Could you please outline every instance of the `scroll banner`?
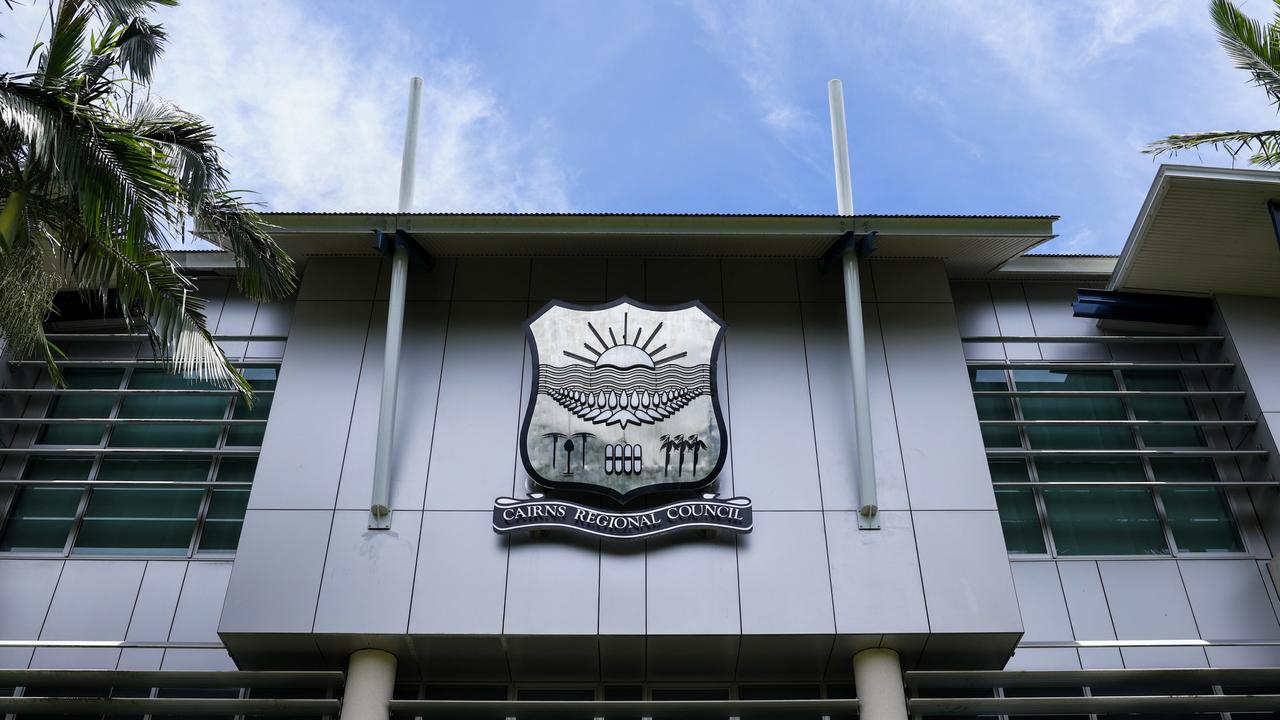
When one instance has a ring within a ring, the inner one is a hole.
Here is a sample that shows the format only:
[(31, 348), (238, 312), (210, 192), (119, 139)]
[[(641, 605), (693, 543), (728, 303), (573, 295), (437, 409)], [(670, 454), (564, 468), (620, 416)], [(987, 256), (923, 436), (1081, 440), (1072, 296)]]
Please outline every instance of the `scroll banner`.
[(738, 533), (750, 533), (753, 523), (751, 499), (743, 497), (720, 499), (715, 495), (703, 495), (701, 499), (685, 500), (637, 512), (611, 512), (564, 501), (548, 499), (538, 493), (524, 500), (506, 497), (496, 498), (493, 512), (493, 528), (499, 535), (525, 530), (559, 528), (602, 537), (624, 539), (651, 537), (683, 529), (710, 529)]

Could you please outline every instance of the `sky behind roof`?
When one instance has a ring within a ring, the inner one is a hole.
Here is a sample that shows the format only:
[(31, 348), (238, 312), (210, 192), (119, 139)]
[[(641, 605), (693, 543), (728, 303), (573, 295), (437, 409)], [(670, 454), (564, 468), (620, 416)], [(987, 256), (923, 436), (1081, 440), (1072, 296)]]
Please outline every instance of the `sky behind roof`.
[[(417, 73), (426, 79), (415, 211), (526, 211), (834, 213), (835, 204), (826, 81), (841, 77), (845, 88), (857, 213), (1058, 214), (1058, 239), (1040, 248), (1048, 252), (1118, 253), (1158, 166), (1138, 151), (1148, 141), (1178, 131), (1275, 128), (1275, 110), (1217, 45), (1203, 0), (887, 0), (883, 2), (599, 2), (595, 0), (470, 2), (287, 0), (187, 0), (161, 15), (171, 42), (157, 73), (156, 92), (215, 124), (237, 187), (253, 189), (270, 210), (387, 211), (395, 209), (408, 78)], [(0, 14), (0, 69), (20, 69), (47, 13), (47, 0), (18, 0), (31, 6)], [(1209, 152), (1179, 156), (1175, 162), (1231, 165), (1229, 155)], [(1263, 0), (1247, 0), (1245, 11), (1265, 18), (1275, 6)]]

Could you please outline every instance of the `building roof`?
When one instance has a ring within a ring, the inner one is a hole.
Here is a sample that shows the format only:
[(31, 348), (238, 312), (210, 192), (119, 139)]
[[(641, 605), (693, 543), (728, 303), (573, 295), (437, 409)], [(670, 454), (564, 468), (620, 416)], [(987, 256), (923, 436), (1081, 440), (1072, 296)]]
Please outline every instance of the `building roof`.
[(362, 255), (374, 253), (371, 231), (402, 229), (412, 233), (429, 252), (440, 257), (520, 257), (819, 258), (843, 234), (849, 231), (878, 233), (876, 258), (934, 258), (943, 260), (954, 276), (984, 276), (1054, 236), (1053, 223), (1058, 216), (1044, 215), (854, 215), (648, 214), (353, 213), (268, 213), (264, 218), (278, 227), (272, 233), (285, 249), (301, 260), (314, 255)]
[(1192, 294), (1235, 294), (1280, 297), (1280, 246), (1267, 202), (1280, 198), (1280, 173), (1253, 169), (1227, 169), (1165, 164), (1159, 169), (1126, 242), (1108, 288), (1114, 290)]

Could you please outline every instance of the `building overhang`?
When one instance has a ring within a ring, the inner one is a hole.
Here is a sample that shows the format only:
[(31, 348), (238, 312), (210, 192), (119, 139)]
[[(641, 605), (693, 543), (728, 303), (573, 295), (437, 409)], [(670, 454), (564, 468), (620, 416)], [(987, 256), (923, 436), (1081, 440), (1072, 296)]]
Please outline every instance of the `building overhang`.
[(997, 216), (630, 214), (271, 213), (263, 217), (275, 227), (271, 234), (296, 260), (325, 255), (374, 255), (373, 231), (406, 230), (432, 255), (438, 257), (744, 258), (819, 259), (845, 232), (876, 233), (876, 259), (941, 259), (953, 276), (984, 277), (1052, 237), (1055, 216)]
[(1158, 171), (1138, 215), (1108, 285), (1108, 289), (1138, 292), (1201, 295), (1228, 294), (1280, 297), (1280, 245), (1268, 202), (1280, 199), (1280, 173), (1271, 171), (1163, 165)]

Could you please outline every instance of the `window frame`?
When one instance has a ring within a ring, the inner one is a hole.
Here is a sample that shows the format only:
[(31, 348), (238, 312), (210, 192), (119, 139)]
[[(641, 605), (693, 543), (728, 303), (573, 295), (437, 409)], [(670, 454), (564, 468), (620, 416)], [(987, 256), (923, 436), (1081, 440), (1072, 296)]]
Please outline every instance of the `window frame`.
[[(84, 452), (71, 457), (89, 457), (92, 461), (88, 475), (79, 487), (80, 495), (73, 519), (61, 549), (0, 551), (2, 558), (169, 559), (231, 560), (236, 550), (200, 550), (215, 492), (234, 489), (219, 486), (218, 477), (226, 451), (243, 451), (247, 457), (257, 460), (262, 446), (227, 445), (234, 418), (239, 396), (231, 393), (225, 396), (221, 417), (208, 419), (208, 424), (220, 426), (214, 447), (189, 449), (192, 458), (209, 459), (209, 467), (201, 485), (188, 488), (202, 492), (185, 552), (145, 552), (135, 553), (103, 552), (76, 552), (76, 546), (96, 489), (147, 489), (145, 484), (115, 485), (96, 485), (105, 458), (110, 457), (111, 442), (123, 405), (131, 395), (118, 393), (113, 396), (110, 410), (103, 418), (105, 427), (96, 445), (62, 445), (37, 442), (47, 424), (31, 423), (25, 446), (35, 450), (66, 449)], [(115, 390), (128, 390), (136, 371), (166, 370), (159, 363), (151, 364), (151, 358), (140, 357), (135, 359), (113, 358), (103, 361), (122, 360), (126, 363), (121, 369), (120, 380)], [(17, 485), (0, 500), (0, 539), (7, 533), (13, 514), (25, 489), (39, 485)], [(274, 357), (248, 359), (242, 355), (233, 361), (240, 367), (258, 367), (274, 369), (278, 383), (283, 353)], [(60, 396), (53, 392), (41, 404), (29, 403), (23, 417), (49, 418)], [(34, 458), (53, 456), (33, 454), (15, 458), (14, 477), (25, 478)], [(41, 370), (36, 374), (35, 387), (52, 387), (47, 372)], [(164, 458), (162, 451), (154, 455), (142, 454), (139, 459)], [(251, 487), (233, 486), (236, 490), (250, 491)], [(166, 418), (157, 418), (153, 424), (162, 425)], [(70, 483), (60, 487), (77, 487)]]
[[(1222, 559), (1261, 558), (1255, 549), (1252, 507), (1241, 507), (1241, 498), (1233, 488), (1221, 488), (1241, 549), (1237, 551), (1197, 551), (1180, 549), (1161, 494), (1162, 486), (1152, 485), (1144, 488), (1151, 498), (1167, 552), (1163, 554), (1062, 554), (1058, 550), (1050, 522), (1048, 505), (1043, 490), (1053, 483), (1041, 483), (1037, 464), (1032, 456), (1001, 458), (1007, 462), (1021, 461), (1025, 468), (1033, 497), (1045, 552), (1009, 552), (1009, 561), (1080, 560), (1120, 559), (1127, 560)], [(1155, 371), (1114, 366), (1107, 368), (1083, 367), (1078, 370), (1057, 370), (1064, 372), (1110, 372), (1119, 391), (1128, 391), (1125, 372), (1154, 372), (1175, 373), (1188, 391), (1208, 389), (1202, 374), (1176, 368)], [(1204, 425), (1198, 426), (1205, 442), (1200, 446), (1163, 446), (1148, 448), (1140, 426), (1130, 424), (1127, 429), (1133, 437), (1134, 449), (1184, 450), (1231, 449), (1222, 428)], [(1022, 397), (1011, 395), (1010, 400), (1021, 450), (1032, 449), (1022, 405)], [(1237, 459), (1212, 458), (1211, 462), (1219, 481), (1240, 479), (1241, 472)], [(1187, 399), (1196, 420), (1221, 415), (1220, 408), (1207, 399)], [(987, 373), (1001, 372), (1006, 390), (1016, 390), (1015, 367), (993, 368), (970, 368), (970, 384), (976, 382), (973, 372), (980, 369)], [(1145, 483), (1156, 482), (1151, 457), (1138, 457)], [(1138, 421), (1130, 396), (1119, 396), (1127, 422)], [(1048, 361), (1069, 365), (1072, 360)], [(1186, 351), (1178, 345), (1180, 359)], [(1017, 360), (1005, 360), (1008, 365), (1016, 365)], [(980, 382), (995, 382), (989, 378)]]

